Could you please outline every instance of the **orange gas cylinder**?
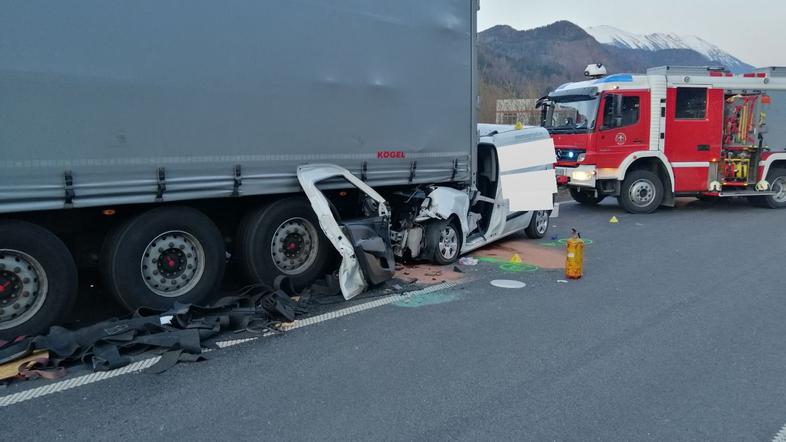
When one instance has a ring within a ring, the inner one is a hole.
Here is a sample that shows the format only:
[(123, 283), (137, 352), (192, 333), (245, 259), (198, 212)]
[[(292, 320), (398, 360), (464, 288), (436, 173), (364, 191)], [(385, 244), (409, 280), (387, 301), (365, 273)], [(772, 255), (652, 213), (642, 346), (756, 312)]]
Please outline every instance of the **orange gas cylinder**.
[(567, 242), (566, 276), (569, 279), (581, 279), (583, 276), (583, 257), (585, 244), (580, 235), (576, 230), (573, 231), (572, 237)]

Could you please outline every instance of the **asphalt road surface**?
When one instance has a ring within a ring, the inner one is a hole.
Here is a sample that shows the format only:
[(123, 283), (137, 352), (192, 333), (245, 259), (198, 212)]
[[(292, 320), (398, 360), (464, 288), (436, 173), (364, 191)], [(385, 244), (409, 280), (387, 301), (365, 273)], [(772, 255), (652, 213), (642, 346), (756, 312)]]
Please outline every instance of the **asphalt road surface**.
[[(0, 408), (2, 440), (273, 440), (652, 440), (771, 441), (786, 423), (786, 292), (783, 285), (786, 241), (781, 229), (786, 225), (786, 212), (754, 208), (741, 201), (714, 204), (682, 201), (679, 208), (647, 216), (629, 216), (610, 203), (593, 209), (566, 204), (550, 236), (578, 228), (594, 243), (587, 248), (586, 279), (565, 284), (559, 271), (505, 274), (493, 263), (467, 269), (468, 283), (430, 295), (366, 310), (209, 354), (207, 362), (179, 365), (162, 375), (128, 374)], [(503, 277), (527, 282), (525, 290), (492, 289), (489, 280)], [(49, 384), (37, 380), (0, 390), (0, 398)], [(618, 215), (620, 224), (608, 224), (612, 215)]]

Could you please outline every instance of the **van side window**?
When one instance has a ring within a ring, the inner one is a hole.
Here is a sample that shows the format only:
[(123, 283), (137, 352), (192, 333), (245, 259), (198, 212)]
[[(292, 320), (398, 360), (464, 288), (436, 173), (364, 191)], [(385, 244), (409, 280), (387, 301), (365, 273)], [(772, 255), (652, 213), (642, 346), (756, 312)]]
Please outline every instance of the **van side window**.
[(707, 110), (707, 98), (708, 88), (677, 88), (676, 111), (676, 119), (705, 119)]
[(636, 96), (624, 96), (622, 100), (622, 107), (621, 111), (622, 121), (621, 126), (615, 126), (614, 121), (614, 95), (606, 95), (604, 102), (603, 115), (604, 126), (603, 129), (607, 129), (616, 128), (634, 125), (638, 123), (640, 118), (640, 97)]

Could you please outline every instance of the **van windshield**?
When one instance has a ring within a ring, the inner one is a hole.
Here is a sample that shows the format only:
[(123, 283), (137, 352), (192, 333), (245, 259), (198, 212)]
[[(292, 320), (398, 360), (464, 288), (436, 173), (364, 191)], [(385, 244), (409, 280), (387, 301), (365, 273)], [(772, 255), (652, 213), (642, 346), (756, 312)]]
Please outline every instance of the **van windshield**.
[(599, 97), (581, 96), (550, 97), (544, 104), (545, 108), (545, 116), (544, 127), (552, 133), (585, 133), (590, 131), (595, 128), (596, 120), (598, 111), (599, 101)]

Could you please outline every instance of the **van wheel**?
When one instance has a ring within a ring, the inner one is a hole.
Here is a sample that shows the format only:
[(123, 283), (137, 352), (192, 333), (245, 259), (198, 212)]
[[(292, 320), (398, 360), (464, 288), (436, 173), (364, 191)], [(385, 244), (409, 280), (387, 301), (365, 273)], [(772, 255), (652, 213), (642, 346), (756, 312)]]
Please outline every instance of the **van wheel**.
[(587, 206), (596, 206), (606, 198), (606, 196), (598, 193), (598, 196), (593, 195), (593, 194), (574, 187), (570, 187), (569, 190), (571, 196), (574, 200), (582, 205)]
[(460, 258), (463, 240), (460, 226), (456, 220), (434, 220), (427, 223), (425, 236), (427, 251), (425, 257), (435, 264), (440, 265), (447, 265), (455, 263)]
[(171, 308), (175, 302), (186, 304), (199, 304), (216, 294), (224, 274), (226, 258), (225, 244), (221, 233), (209, 218), (201, 212), (187, 207), (163, 207), (151, 210), (130, 220), (113, 231), (104, 243), (101, 260), (102, 274), (107, 287), (123, 306), (130, 310), (145, 307), (165, 310)]
[(329, 272), (329, 267), (334, 249), (321, 230), (315, 213), (308, 200), (304, 198), (297, 197), (281, 200), (247, 214), (241, 222), (236, 239), (237, 244), (236, 253), (239, 259), (239, 265), (249, 280), (255, 283), (272, 284), (279, 275), (288, 276), (297, 290), (301, 290), (309, 286)]
[(7, 220), (0, 222), (0, 339), (8, 340), (21, 336), (37, 335), (46, 331), (48, 327), (63, 319), (73, 307), (78, 291), (77, 270), (73, 257), (63, 242), (48, 230), (31, 223)]
[(550, 211), (536, 211), (533, 215), (530, 224), (525, 230), (525, 234), (531, 239), (542, 239), (546, 234), (549, 228), (550, 220)]
[(627, 176), (622, 185), (621, 193), (619, 199), (623, 207), (629, 212), (635, 214), (647, 214), (655, 212), (660, 206), (664, 199), (664, 186), (657, 174), (647, 170), (635, 170)]

